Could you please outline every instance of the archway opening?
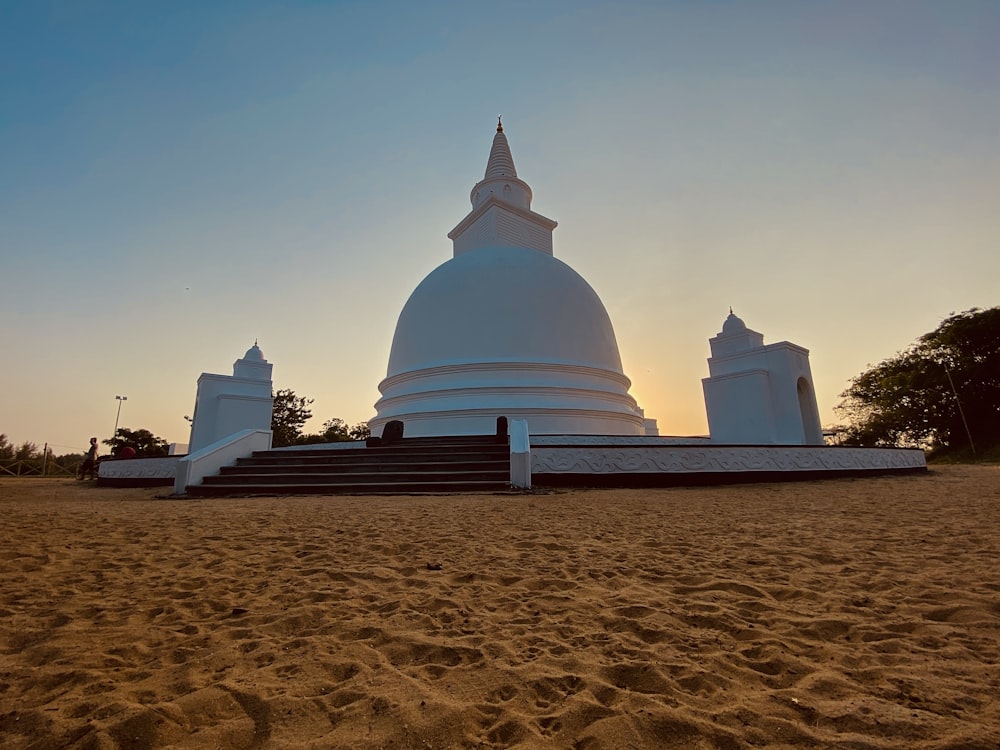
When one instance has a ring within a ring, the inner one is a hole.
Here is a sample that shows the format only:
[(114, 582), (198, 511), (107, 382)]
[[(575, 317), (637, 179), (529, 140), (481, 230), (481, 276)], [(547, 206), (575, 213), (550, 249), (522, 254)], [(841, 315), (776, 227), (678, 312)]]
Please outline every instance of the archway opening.
[(822, 430), (815, 407), (815, 402), (811, 385), (805, 377), (800, 377), (797, 382), (797, 393), (804, 440), (804, 444), (822, 444)]

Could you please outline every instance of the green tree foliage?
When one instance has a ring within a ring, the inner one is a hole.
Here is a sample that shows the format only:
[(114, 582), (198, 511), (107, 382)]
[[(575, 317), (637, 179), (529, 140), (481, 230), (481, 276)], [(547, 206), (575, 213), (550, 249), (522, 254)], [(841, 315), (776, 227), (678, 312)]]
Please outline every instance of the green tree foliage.
[(316, 434), (307, 434), (301, 435), (296, 439), (296, 444), (316, 444), (364, 440), (371, 434), (366, 422), (362, 422), (350, 427), (345, 421), (339, 418), (333, 418), (326, 421), (323, 425), (323, 432)]
[(168, 454), (168, 443), (147, 430), (141, 429), (133, 431), (126, 428), (119, 428), (114, 438), (102, 441), (103, 443), (110, 446), (112, 455), (118, 455), (122, 448), (131, 447), (136, 453), (136, 457), (164, 456)]
[(315, 399), (297, 396), (292, 389), (282, 389), (272, 394), (273, 402), (271, 427), (273, 435), (272, 446), (277, 447), (363, 440), (370, 435), (367, 423), (363, 422), (350, 426), (341, 418), (332, 418), (324, 422), (320, 433), (303, 434), (303, 426), (313, 416), (309, 407)]
[(271, 427), (272, 433), (272, 447), (282, 447), (297, 444), (302, 433), (302, 429), (304, 425), (312, 415), (309, 405), (313, 403), (313, 399), (298, 396), (290, 389), (280, 389), (272, 394), (273, 401)]
[(345, 442), (350, 440), (347, 423), (343, 420), (338, 418), (332, 418), (323, 423), (323, 432), (319, 435), (327, 442)]
[(937, 449), (961, 450), (969, 447), (969, 433), (978, 452), (986, 451), (1000, 444), (1000, 306), (984, 310), (976, 308), (949, 316), (933, 331), (922, 336), (908, 349), (872, 367), (852, 380), (848, 389), (840, 395), (844, 400), (836, 409), (848, 419), (846, 444), (885, 446), (893, 445), (927, 447)]
[(24, 461), (36, 458), (40, 458), (42, 456), (42, 452), (34, 442), (26, 441), (17, 447), (14, 453), (14, 459), (20, 461)]
[(12, 443), (10, 443), (6, 434), (0, 433), (0, 460), (13, 460), (15, 449)]
[(365, 440), (371, 435), (369, 426), (367, 422), (361, 422), (351, 427), (348, 431), (348, 436), (350, 440), (358, 441)]

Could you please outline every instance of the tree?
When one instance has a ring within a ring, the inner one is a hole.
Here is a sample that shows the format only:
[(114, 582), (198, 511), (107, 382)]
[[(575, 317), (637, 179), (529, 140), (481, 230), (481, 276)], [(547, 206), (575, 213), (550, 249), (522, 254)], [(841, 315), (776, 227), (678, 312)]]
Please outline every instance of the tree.
[(125, 428), (119, 428), (114, 438), (101, 441), (105, 444), (110, 446), (112, 455), (118, 455), (123, 448), (129, 447), (133, 449), (137, 457), (164, 456), (168, 454), (169, 446), (165, 440), (156, 436), (146, 429), (132, 430)]
[(304, 397), (299, 397), (290, 389), (281, 389), (271, 394), (273, 401), (271, 426), (273, 447), (282, 447), (296, 444), (302, 433), (302, 428), (312, 415), (311, 411), (308, 407), (314, 400)]
[(323, 432), (319, 435), (327, 442), (345, 442), (350, 440), (348, 433), (348, 426), (344, 420), (337, 418), (332, 418), (323, 423)]
[(847, 442), (851, 444), (917, 446), (939, 449), (961, 450), (970, 447), (970, 438), (978, 450), (988, 449), (1000, 444), (1000, 307), (983, 310), (975, 308), (948, 317), (933, 331), (922, 336), (910, 348), (874, 366), (854, 378), (841, 397), (845, 400), (835, 409), (848, 418)]
[(339, 418), (332, 418), (323, 423), (323, 432), (316, 434), (309, 434), (299, 435), (296, 439), (296, 444), (316, 444), (365, 440), (370, 434), (367, 423), (362, 422), (349, 428), (345, 421)]
[(41, 457), (41, 452), (37, 445), (29, 441), (26, 441), (15, 450), (14, 459), (20, 461), (24, 461)]
[(357, 441), (365, 440), (371, 435), (369, 426), (367, 422), (360, 422), (349, 429), (348, 432), (349, 439)]
[(10, 443), (6, 434), (0, 433), (0, 459), (13, 459), (15, 450), (14, 446)]

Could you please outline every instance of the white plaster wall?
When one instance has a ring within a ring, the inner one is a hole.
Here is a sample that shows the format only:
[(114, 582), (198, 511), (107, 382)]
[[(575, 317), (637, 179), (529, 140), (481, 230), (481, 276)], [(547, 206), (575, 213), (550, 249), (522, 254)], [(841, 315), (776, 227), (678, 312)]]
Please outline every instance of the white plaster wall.
[(721, 359), (729, 356), (742, 354), (763, 347), (763, 335), (758, 332), (747, 329), (737, 333), (728, 335), (720, 334), (710, 341), (713, 358)]
[(259, 381), (271, 381), (271, 377), (273, 365), (265, 361), (253, 361), (245, 359), (241, 359), (234, 362), (233, 369), (233, 376), (237, 378), (242, 378)]
[[(714, 356), (708, 360), (710, 377), (702, 381), (712, 441), (728, 443), (760, 444), (823, 445), (822, 436), (807, 350), (788, 341), (740, 350), (720, 346), (720, 336), (711, 341)], [(798, 383), (801, 378), (807, 383), (809, 392), (804, 404), (799, 398)], [(737, 339), (739, 335), (727, 339)]]
[(496, 178), (484, 180), (476, 184), (470, 194), (470, 200), (474, 209), (482, 205), (493, 197), (526, 212), (530, 210), (532, 191), (526, 183), (510, 175), (506, 178)]
[(780, 444), (822, 444), (822, 435), (808, 436), (805, 432), (805, 421), (801, 409), (798, 393), (798, 379), (804, 377), (810, 384), (810, 391), (812, 381), (808, 363), (808, 358), (801, 348), (783, 342), (765, 347), (771, 386), (771, 402), (774, 413), (775, 439)]
[(200, 483), (206, 475), (217, 473), (222, 466), (234, 465), (239, 458), (248, 457), (255, 451), (265, 451), (271, 448), (272, 434), (270, 430), (245, 429), (226, 436), (178, 459), (174, 487), (175, 494), (183, 494), (188, 486)]
[[(527, 221), (513, 213), (502, 210), (495, 210), (495, 233), (497, 244), (525, 247), (552, 254), (552, 233), (541, 228), (532, 222)], [(493, 208), (490, 213), (494, 213)]]
[(495, 237), (494, 216), (491, 212), (484, 212), (467, 227), (453, 242), (453, 256), (459, 256), (480, 247), (489, 245), (491, 238)]
[(254, 429), (269, 430), (271, 415), (271, 382), (209, 373), (203, 373), (199, 379), (189, 447), (189, 451), (193, 452), (243, 429)]
[(458, 256), (479, 249), (501, 246), (517, 247), (531, 249), (552, 255), (553, 251), (552, 231), (558, 224), (548, 218), (497, 199), (491, 196), (486, 202), (472, 211), (448, 235), (453, 241), (453, 256)]
[(509, 423), (510, 471), (510, 481), (512, 488), (531, 489), (531, 456), (530, 435), (527, 423), (523, 420), (513, 419)]
[(713, 441), (725, 443), (741, 443), (771, 444), (777, 442), (771, 399), (771, 387), (767, 370), (757, 369), (740, 373), (736, 373), (702, 380), (710, 433)]
[(216, 426), (217, 440), (245, 429), (251, 429), (270, 430), (270, 426), (272, 410), (272, 400), (269, 392), (267, 397), (224, 394), (218, 397), (218, 413)]
[(809, 379), (803, 378), (805, 385), (803, 391), (799, 394), (800, 406), (800, 412), (803, 416), (803, 423), (805, 431), (805, 443), (809, 445), (821, 445), (825, 443), (813, 384), (810, 375)]

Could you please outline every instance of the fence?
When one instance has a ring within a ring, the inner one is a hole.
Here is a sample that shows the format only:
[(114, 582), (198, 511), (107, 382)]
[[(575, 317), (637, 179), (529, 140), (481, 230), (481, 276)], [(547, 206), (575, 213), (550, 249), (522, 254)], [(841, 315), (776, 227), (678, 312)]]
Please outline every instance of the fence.
[(77, 460), (65, 465), (58, 463), (56, 459), (43, 460), (42, 458), (20, 460), (0, 460), (0, 476), (33, 477), (44, 476), (48, 477), (75, 476), (81, 461)]

